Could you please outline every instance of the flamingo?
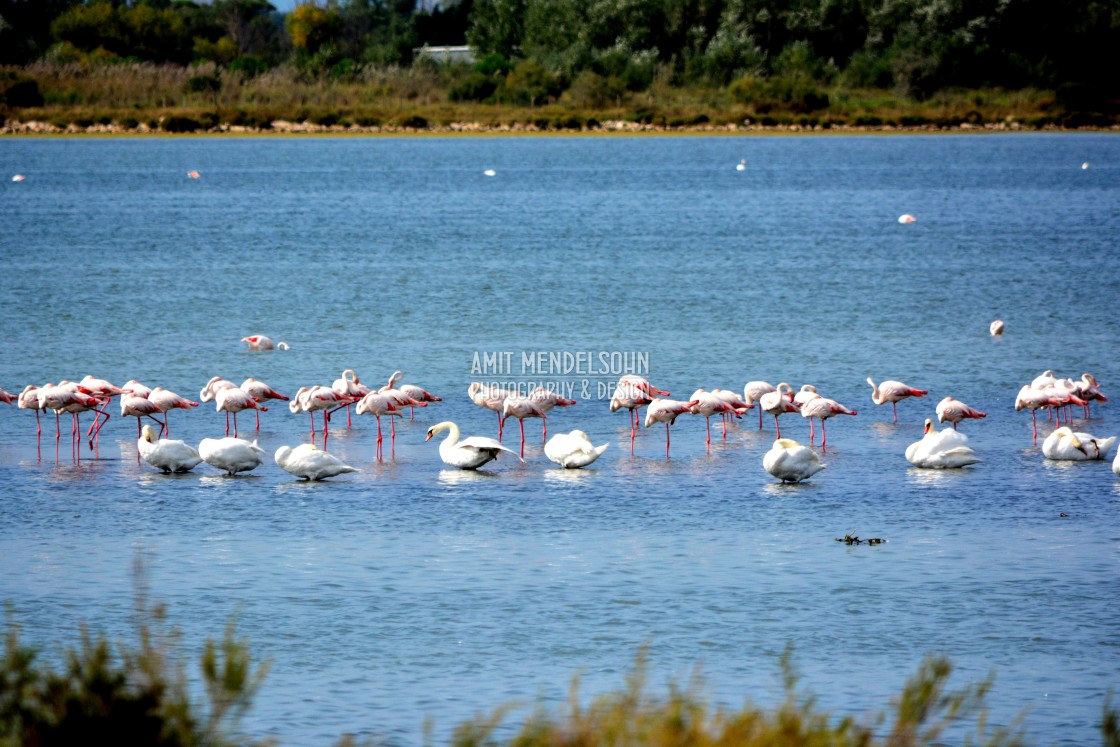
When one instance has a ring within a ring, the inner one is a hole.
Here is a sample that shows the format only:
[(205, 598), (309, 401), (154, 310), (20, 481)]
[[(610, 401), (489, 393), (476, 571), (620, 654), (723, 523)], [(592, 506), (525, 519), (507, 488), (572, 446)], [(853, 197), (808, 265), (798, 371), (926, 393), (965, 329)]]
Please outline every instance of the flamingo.
[[(355, 410), (358, 415), (368, 413), (376, 416), (378, 429), (375, 454), (377, 459), (382, 459), (382, 444), (383, 440), (380, 419), (383, 415), (393, 417), (402, 415), (396, 401), (391, 395), (380, 392), (370, 392), (357, 403)], [(395, 441), (391, 447), (395, 454)]]
[(38, 394), (38, 387), (34, 385), (26, 385), (18, 397), (18, 408), (34, 410), (37, 424), (37, 455), (41, 461), (41, 422), (39, 413), (42, 408), (40, 405)]
[[(577, 404), (577, 400), (565, 398), (557, 392), (539, 386), (532, 390), (528, 395), (539, 408), (548, 414), (554, 407), (568, 407)], [(547, 438), (547, 417), (542, 422), (542, 445)]]
[(148, 417), (160, 424), (162, 433), (167, 425), (154, 416), (162, 412), (157, 405), (146, 398), (140, 397), (134, 394), (123, 394), (120, 399), (121, 417), (130, 416), (137, 418), (137, 438), (142, 437), (142, 428), (140, 418)]
[(336, 457), (320, 449), (314, 444), (301, 444), (293, 448), (285, 445), (278, 448), (274, 455), (275, 463), (285, 471), (302, 479), (317, 481), (358, 470), (346, 464)]
[(203, 461), (197, 450), (180, 440), (156, 439), (156, 433), (152, 426), (145, 424), (137, 444), (138, 452), (141, 458), (152, 466), (166, 473), (172, 472), (179, 473), (188, 472)]
[(157, 387), (150, 392), (147, 399), (154, 404), (164, 415), (164, 421), (167, 435), (170, 435), (168, 412), (172, 409), (183, 409), (188, 410), (199, 406), (199, 402), (189, 400), (172, 391), (164, 389), (161, 387)]
[(497, 414), (498, 422), (498, 441), (502, 441), (504, 420), (502, 413), (505, 399), (515, 394), (515, 392), (496, 385), (485, 385), (479, 382), (472, 382), (468, 389), (468, 396), (477, 405), (493, 411)]
[(510, 416), (519, 419), (520, 439), (520, 457), (524, 458), (524, 449), (525, 441), (523, 420), (527, 417), (537, 417), (547, 420), (547, 412), (532, 399), (528, 397), (519, 397), (511, 396), (504, 399), (502, 417), (503, 421)]
[(866, 381), (872, 388), (872, 400), (877, 406), (888, 402), (892, 404), (894, 422), (897, 423), (897, 403), (908, 396), (921, 397), (927, 395), (929, 390), (920, 390), (895, 380), (886, 380), (877, 385), (869, 376)]
[(603, 454), (610, 444), (594, 446), (587, 434), (579, 430), (574, 430), (567, 434), (556, 434), (545, 444), (544, 453), (551, 461), (566, 469), (574, 469), (584, 467), (592, 463)]
[(1032, 443), (1037, 441), (1037, 424), (1036, 411), (1045, 407), (1055, 406), (1059, 403), (1043, 390), (1037, 389), (1028, 384), (1021, 388), (1015, 400), (1015, 411), (1026, 409), (1030, 410), (1032, 418), (1033, 438)]
[[(401, 375), (399, 371), (393, 374), (390, 378), (389, 383), (378, 390), (378, 393), (388, 396), (393, 402), (395, 406), (399, 409), (406, 407), (412, 408), (419, 407), (427, 407), (427, 402), (412, 398), (401, 390), (394, 387), (395, 380), (400, 378)], [(395, 455), (395, 420), (390, 419), (391, 433), (391, 444), (392, 454)]]
[(967, 444), (967, 436), (956, 431), (945, 430), (937, 431), (932, 420), (927, 418), (924, 423), (924, 434), (922, 439), (909, 445), (905, 452), (906, 459), (916, 467), (931, 469), (962, 468), (981, 461)]
[(134, 379), (125, 383), (121, 388), (123, 392), (133, 394), (147, 399), (151, 393), (152, 389)]
[[(695, 391), (689, 399), (697, 403), (691, 407), (691, 414), (704, 415), (706, 422), (706, 431), (707, 435), (706, 444), (710, 451), (711, 438), (710, 433), (710, 417), (717, 413), (723, 414), (729, 413), (737, 417), (741, 417), (736, 407), (713, 393), (702, 388)], [(726, 440), (726, 420), (723, 420), (723, 439)]]
[[(856, 416), (858, 412), (847, 407), (832, 399), (821, 396), (817, 396), (805, 402), (801, 407), (801, 416), (809, 418), (812, 431), (812, 418), (817, 418), (821, 421), (822, 439), (821, 446), (822, 450), (826, 448), (826, 441), (827, 437), (825, 427), (826, 420), (837, 415), (849, 415)], [(810, 441), (812, 444), (812, 433)]]
[(250, 351), (255, 352), (267, 351), (275, 349), (285, 350), (289, 350), (290, 346), (285, 342), (274, 343), (272, 339), (263, 335), (254, 335), (241, 338), (240, 342), (246, 342)]
[[(448, 435), (439, 445), (440, 459), (446, 464), (463, 470), (474, 470), (497, 458), (500, 452), (504, 451), (516, 455), (512, 450), (504, 446), (497, 440), (487, 437), (474, 436), (460, 440), (460, 430), (453, 421), (444, 421), (429, 427), (425, 440), (427, 441), (440, 432), (447, 431)], [(517, 457), (523, 462), (523, 458)]]
[(200, 392), (200, 402), (208, 402), (214, 399), (217, 392), (225, 388), (235, 387), (235, 384), (219, 376), (213, 376), (207, 383)]
[(233, 413), (234, 438), (238, 438), (237, 413), (246, 409), (253, 409), (267, 412), (268, 408), (260, 404), (251, 396), (239, 387), (231, 386), (220, 389), (215, 395), (216, 411), (221, 412), (226, 412), (226, 435), (229, 435), (229, 414)]
[[(747, 403), (754, 404), (760, 404), (761, 398), (764, 394), (775, 392), (776, 390), (774, 386), (765, 381), (757, 380), (759, 381), (748, 381), (744, 388), (744, 399)], [(759, 430), (763, 429), (763, 410), (759, 408)]]
[(611, 413), (621, 409), (627, 409), (629, 413), (629, 419), (631, 427), (631, 455), (634, 450), (634, 443), (638, 418), (636, 410), (647, 405), (657, 396), (667, 396), (669, 393), (651, 385), (645, 378), (635, 375), (623, 375), (616, 386), (609, 405)]
[(203, 461), (216, 468), (224, 471), (230, 476), (255, 469), (262, 463), (263, 450), (255, 440), (251, 442), (234, 437), (226, 437), (219, 439), (206, 438), (200, 442), (197, 450)]
[(1033, 379), (1030, 386), (1035, 389), (1043, 389), (1056, 384), (1057, 379), (1055, 378), (1053, 370), (1048, 369), (1038, 376)]
[[(401, 384), (397, 389), (413, 399), (422, 402), (441, 402), (442, 398), (427, 391), (418, 385), (412, 384)], [(394, 382), (404, 376), (400, 371), (396, 371), (390, 378), (390, 388)], [(414, 419), (414, 406), (410, 406), (410, 421)]]
[(1000, 336), (1003, 334), (1005, 325), (1002, 320), (997, 319), (993, 321), (990, 325), (989, 331), (992, 336)]
[(323, 413), (323, 429), (324, 449), (329, 435), (328, 429), (329, 413), (342, 405), (354, 402), (354, 398), (338, 393), (329, 387), (321, 385), (315, 385), (311, 387), (301, 387), (289, 402), (289, 408), (293, 413), (307, 412), (311, 420), (311, 434), (314, 441), (314, 412), (318, 411)]
[(351, 369), (347, 369), (342, 372), (341, 376), (332, 383), (331, 389), (351, 399), (340, 407), (346, 407), (347, 413), (347, 428), (352, 426), (350, 407), (351, 402), (356, 402), (369, 393), (370, 389), (361, 383), (355, 371)]
[(911, 224), (917, 221), (916, 217), (910, 214), (902, 214), (898, 219), (899, 224)]
[[(1062, 407), (1087, 406), (1087, 401), (1082, 399), (1075, 394), (1073, 383), (1068, 380), (1055, 380), (1055, 383), (1040, 390), (1044, 394), (1048, 396), (1050, 400), (1051, 415), (1058, 423), (1061, 419)], [(1072, 413), (1067, 420), (1072, 423)]]
[(655, 397), (648, 405), (644, 426), (647, 430), (654, 422), (661, 422), (665, 424), (666, 434), (666, 458), (669, 458), (670, 442), (670, 426), (680, 414), (691, 413), (691, 408), (699, 402), (695, 400), (685, 401)]
[(787, 382), (781, 382), (774, 391), (763, 394), (759, 400), (760, 412), (765, 412), (774, 416), (777, 435), (781, 439), (780, 427), (778, 423), (778, 417), (784, 413), (793, 412), (798, 412), (800, 408), (793, 400), (793, 393), (792, 388)]
[(824, 469), (825, 465), (820, 464), (819, 457), (810, 449), (792, 439), (784, 438), (779, 438), (773, 444), (772, 448), (763, 456), (763, 468), (770, 474), (784, 482), (797, 483), (810, 477)]
[(1117, 437), (1098, 438), (1088, 433), (1080, 432), (1073, 432), (1069, 427), (1063, 426), (1053, 431), (1044, 441), (1042, 447), (1043, 455), (1052, 460), (1082, 461), (1091, 460), (1105, 460), (1116, 441)]
[[(91, 435), (95, 438), (99, 437), (100, 430), (109, 421), (108, 405), (112, 397), (121, 395), (124, 391), (103, 379), (96, 378), (87, 374), (78, 384), (85, 390), (103, 400), (103, 405), (97, 410), (97, 414), (86, 435)], [(104, 415), (104, 421), (99, 419)]]
[[(289, 401), (288, 397), (275, 390), (265, 383), (250, 377), (241, 384), (240, 388), (247, 393), (255, 400), (259, 403), (270, 400)], [(256, 412), (256, 430), (259, 431), (260, 426), (259, 413), (259, 409)]]
[(955, 431), (958, 424), (962, 419), (981, 419), (986, 417), (986, 413), (980, 411), (947, 395), (935, 408), (938, 423), (951, 422)]
[(804, 407), (806, 403), (821, 396), (814, 385), (807, 384), (803, 384), (800, 390), (793, 396), (793, 402), (800, 407), (802, 416), (808, 418), (810, 423), (810, 446), (813, 442), (814, 438), (814, 426), (812, 416), (806, 414)]
[(1086, 401), (1085, 412), (1086, 419), (1090, 415), (1088, 403), (1094, 400), (1103, 403), (1109, 400), (1101, 391), (1098, 383), (1094, 376), (1088, 373), (1083, 373), (1080, 381), (1075, 383), (1076, 392), (1078, 397)]
[[(90, 392), (74, 382), (66, 381), (61, 381), (58, 385), (48, 383), (38, 389), (36, 395), (38, 400), (39, 408), (43, 410), (50, 409), (54, 411), (56, 416), (56, 461), (57, 461), (61, 430), (60, 425), (60, 417), (67, 407), (73, 405), (83, 407), (89, 404), (92, 398)], [(72, 431), (72, 443), (75, 435)]]
[(0, 387), (0, 403), (11, 405), (17, 401), (17, 395), (14, 395)]

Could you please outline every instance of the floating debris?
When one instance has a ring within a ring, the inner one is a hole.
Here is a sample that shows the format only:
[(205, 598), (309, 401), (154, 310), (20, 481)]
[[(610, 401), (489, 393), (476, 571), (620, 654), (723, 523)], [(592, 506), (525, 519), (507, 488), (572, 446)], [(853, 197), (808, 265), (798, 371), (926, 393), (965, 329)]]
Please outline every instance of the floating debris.
[(843, 542), (848, 545), (859, 545), (863, 544), (874, 545), (882, 544), (886, 541), (881, 538), (873, 538), (861, 539), (857, 536), (851, 533), (847, 533), (843, 538), (836, 538), (836, 542)]

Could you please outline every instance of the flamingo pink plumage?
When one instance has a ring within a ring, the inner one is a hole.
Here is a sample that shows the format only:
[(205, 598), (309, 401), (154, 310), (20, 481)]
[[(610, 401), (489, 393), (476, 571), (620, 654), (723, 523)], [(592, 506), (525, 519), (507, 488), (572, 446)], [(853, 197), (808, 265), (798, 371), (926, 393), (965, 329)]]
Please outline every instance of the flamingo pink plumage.
[(793, 400), (793, 393), (792, 388), (787, 382), (781, 382), (775, 390), (761, 395), (759, 402), (760, 410), (774, 416), (777, 435), (778, 439), (781, 439), (780, 427), (778, 423), (778, 417), (784, 413), (797, 412), (801, 409)]
[(183, 409), (188, 410), (199, 406), (200, 402), (192, 401), (173, 392), (160, 387), (152, 389), (147, 399), (154, 404), (164, 415), (166, 435), (170, 435), (168, 412), (173, 409)]
[[(701, 388), (692, 393), (690, 399), (696, 403), (690, 409), (691, 413), (704, 416), (706, 421), (706, 444), (710, 451), (711, 440), (710, 431), (710, 417), (715, 414), (730, 414), (736, 417), (741, 417), (735, 406), (714, 393)], [(727, 421), (723, 419), (723, 439), (726, 440), (727, 429), (726, 425)]]
[[(250, 377), (243, 382), (240, 387), (244, 391), (259, 403), (271, 400), (288, 401), (290, 398), (275, 390), (267, 384)], [(259, 408), (256, 412), (256, 430), (259, 431), (260, 425)]]
[(872, 388), (872, 399), (877, 406), (888, 402), (892, 404), (893, 418), (897, 424), (897, 403), (903, 399), (910, 397), (924, 397), (929, 391), (915, 388), (896, 380), (886, 380), (877, 385), (869, 376), (866, 381)]
[(502, 417), (503, 421), (510, 416), (519, 419), (520, 439), (521, 443), (519, 456), (523, 459), (525, 441), (523, 421), (527, 417), (537, 417), (547, 421), (547, 412), (539, 405), (537, 401), (529, 397), (517, 397), (511, 396), (504, 399)]
[(498, 441), (502, 440), (504, 428), (503, 409), (505, 398), (516, 395), (512, 391), (496, 385), (488, 385), (478, 382), (472, 382), (468, 389), (468, 396), (477, 405), (496, 412), (498, 421)]
[[(765, 381), (758, 380), (747, 382), (744, 388), (744, 400), (751, 405), (761, 404), (761, 397), (766, 394), (776, 391), (776, 387)], [(759, 431), (763, 428), (763, 411), (760, 406), (759, 411)]]
[(164, 422), (155, 417), (155, 413), (161, 413), (157, 405), (146, 398), (131, 394), (123, 394), (120, 399), (121, 417), (130, 416), (137, 418), (138, 438), (140, 438), (142, 428), (140, 420), (143, 417), (148, 417), (160, 424), (162, 430), (166, 427)]
[[(858, 415), (857, 411), (849, 408), (832, 399), (817, 395), (818, 396), (807, 399), (801, 406), (801, 413), (803, 417), (808, 417), (812, 426), (812, 418), (820, 419), (822, 434), (821, 448), (825, 450), (827, 437), (825, 426), (826, 420), (837, 415)], [(812, 443), (812, 433), (809, 441)]]
[[(383, 452), (383, 438), (380, 420), (381, 415), (395, 417), (402, 414), (394, 399), (391, 395), (380, 392), (368, 392), (356, 405), (355, 412), (359, 415), (368, 413), (375, 416), (378, 430), (376, 444), (375, 455), (378, 460), (382, 460)], [(395, 443), (392, 447), (395, 455)]]
[(667, 397), (670, 393), (652, 385), (646, 378), (636, 375), (629, 374), (621, 376), (610, 401), (610, 411), (614, 412), (620, 409), (628, 409), (631, 428), (631, 453), (634, 453), (634, 444), (639, 417), (635, 410), (650, 404), (657, 397)]
[(664, 422), (666, 430), (666, 458), (669, 458), (670, 444), (670, 425), (674, 423), (676, 418), (680, 415), (691, 412), (691, 408), (699, 403), (695, 400), (685, 401), (660, 398), (655, 397), (648, 405), (646, 416), (643, 427), (648, 428), (655, 422)]
[(216, 404), (216, 411), (226, 413), (226, 436), (229, 437), (229, 414), (233, 413), (234, 438), (238, 438), (237, 413), (247, 409), (253, 409), (267, 412), (268, 408), (260, 404), (245, 391), (235, 386), (230, 386), (218, 390), (214, 397)]
[(935, 411), (939, 423), (951, 422), (955, 431), (961, 419), (981, 419), (986, 417), (986, 413), (980, 411), (948, 395), (937, 406)]

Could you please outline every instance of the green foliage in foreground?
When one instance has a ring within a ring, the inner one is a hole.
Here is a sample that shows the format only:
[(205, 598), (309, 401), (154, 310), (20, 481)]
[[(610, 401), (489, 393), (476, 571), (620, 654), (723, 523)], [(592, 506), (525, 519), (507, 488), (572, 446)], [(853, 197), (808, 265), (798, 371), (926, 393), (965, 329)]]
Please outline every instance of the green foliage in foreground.
[[(946, 689), (952, 668), (946, 658), (928, 657), (906, 684), (892, 711), (873, 724), (859, 724), (851, 715), (838, 718), (817, 708), (813, 698), (798, 691), (789, 648), (781, 659), (786, 700), (771, 710), (748, 705), (739, 710), (714, 709), (704, 700), (697, 680), (682, 688), (672, 684), (664, 696), (648, 694), (644, 652), (623, 688), (581, 705), (576, 679), (566, 708), (555, 714), (540, 704), (515, 731), (499, 729), (513, 708), (507, 705), (459, 726), (452, 737), (453, 747), (663, 747), (874, 746), (906, 747), (939, 744), (949, 727), (975, 723), (975, 734), (964, 738), (967, 744), (1007, 746), (1026, 744), (1020, 729), (987, 729), (984, 704), (992, 679), (954, 691)], [(88, 744), (137, 745), (204, 745), (215, 747), (258, 744), (237, 733), (238, 721), (250, 705), (269, 667), (253, 663), (245, 642), (237, 639), (230, 624), (220, 642), (207, 641), (199, 663), (205, 698), (203, 704), (192, 701), (184, 669), (173, 656), (176, 635), (165, 626), (163, 608), (141, 603), (137, 644), (113, 646), (82, 629), (78, 646), (65, 652), (65, 667), (58, 672), (39, 660), (39, 652), (20, 643), (18, 627), (9, 619), (0, 671), (0, 747)], [(1120, 712), (1106, 701), (1101, 727), (1103, 745), (1120, 746)], [(343, 737), (338, 744), (352, 747), (353, 738)]]

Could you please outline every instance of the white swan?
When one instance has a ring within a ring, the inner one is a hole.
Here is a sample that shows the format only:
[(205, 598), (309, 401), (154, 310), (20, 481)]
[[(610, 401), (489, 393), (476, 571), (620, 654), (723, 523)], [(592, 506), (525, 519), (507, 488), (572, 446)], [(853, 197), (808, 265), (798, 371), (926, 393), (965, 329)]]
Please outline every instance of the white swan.
[(1109, 453), (1117, 438), (1111, 437), (1102, 439), (1085, 432), (1073, 432), (1068, 426), (1063, 426), (1052, 432), (1043, 442), (1042, 451), (1047, 458), (1054, 460), (1069, 460), (1078, 461), (1107, 459)]
[(924, 428), (924, 435), (922, 439), (909, 445), (905, 452), (906, 459), (916, 467), (932, 469), (961, 468), (981, 461), (967, 444), (968, 437), (954, 430), (936, 431), (932, 419), (926, 418)]
[(199, 443), (198, 451), (203, 461), (214, 467), (225, 471), (230, 475), (255, 469), (262, 463), (264, 451), (255, 440), (251, 442), (242, 439), (231, 437), (225, 437), (220, 439), (204, 439)]
[(284, 471), (301, 478), (314, 481), (321, 480), (346, 473), (359, 471), (344, 463), (338, 458), (320, 449), (313, 444), (304, 443), (293, 448), (285, 445), (278, 448), (274, 455), (274, 460)]
[(797, 483), (810, 477), (825, 468), (820, 462), (816, 453), (792, 439), (782, 438), (775, 441), (770, 451), (766, 453), (763, 459), (763, 467), (768, 473), (784, 482), (790, 482)]
[(1118, 451), (1117, 455), (1112, 464), (1112, 470), (1114, 474), (1120, 477), (1120, 451)]
[(137, 443), (139, 454), (147, 463), (163, 472), (188, 472), (203, 460), (196, 450), (181, 440), (157, 439), (155, 429), (150, 425), (143, 425), (142, 434)]
[(464, 470), (474, 470), (497, 458), (499, 452), (504, 451), (513, 454), (523, 461), (516, 453), (505, 447), (497, 440), (487, 437), (473, 436), (459, 441), (460, 433), (457, 425), (450, 421), (443, 421), (429, 428), (425, 441), (430, 440), (434, 435), (443, 431), (448, 431), (447, 437), (440, 443), (439, 452), (444, 463)]
[(556, 434), (547, 442), (544, 448), (545, 455), (553, 462), (566, 469), (584, 467), (594, 462), (608, 448), (609, 444), (594, 446), (587, 434), (579, 430), (574, 430), (567, 434)]

